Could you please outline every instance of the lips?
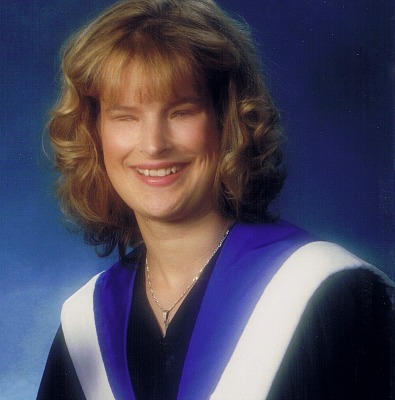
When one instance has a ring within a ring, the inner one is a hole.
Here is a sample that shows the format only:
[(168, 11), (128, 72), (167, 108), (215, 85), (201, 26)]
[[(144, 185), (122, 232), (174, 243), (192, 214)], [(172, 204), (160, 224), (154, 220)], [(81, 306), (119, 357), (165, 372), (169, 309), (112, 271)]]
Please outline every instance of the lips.
[(175, 174), (180, 171), (182, 167), (178, 165), (176, 166), (172, 166), (167, 168), (151, 169), (140, 168), (136, 168), (136, 171), (141, 175), (148, 177), (165, 177), (170, 175)]

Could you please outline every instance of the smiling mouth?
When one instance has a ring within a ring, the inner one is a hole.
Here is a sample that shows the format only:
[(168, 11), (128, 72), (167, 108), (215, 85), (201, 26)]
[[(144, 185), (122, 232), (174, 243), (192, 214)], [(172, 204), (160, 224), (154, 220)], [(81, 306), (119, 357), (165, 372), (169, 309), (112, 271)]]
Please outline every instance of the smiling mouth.
[(169, 175), (175, 174), (181, 170), (181, 166), (174, 166), (169, 168), (153, 169), (144, 169), (136, 168), (136, 169), (138, 173), (147, 177), (149, 176), (152, 177), (165, 177)]

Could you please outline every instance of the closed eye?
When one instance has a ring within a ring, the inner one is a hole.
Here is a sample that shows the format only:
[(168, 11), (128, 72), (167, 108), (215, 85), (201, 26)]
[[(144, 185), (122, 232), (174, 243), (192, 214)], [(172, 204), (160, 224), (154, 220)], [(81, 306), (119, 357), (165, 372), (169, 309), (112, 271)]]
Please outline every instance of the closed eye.
[(172, 114), (172, 118), (184, 118), (195, 114), (196, 113), (192, 110), (181, 110), (177, 111)]
[(114, 119), (121, 121), (135, 121), (136, 119), (135, 117), (127, 116), (119, 116), (121, 117), (117, 117)]
[(201, 106), (196, 104), (191, 104), (184, 108), (176, 109), (171, 113), (171, 118), (179, 118), (181, 119), (190, 117), (199, 114), (202, 110)]
[(112, 121), (128, 122), (133, 121), (137, 121), (137, 117), (134, 116), (129, 114), (121, 114), (113, 113), (115, 114), (110, 114), (110, 119), (114, 120)]

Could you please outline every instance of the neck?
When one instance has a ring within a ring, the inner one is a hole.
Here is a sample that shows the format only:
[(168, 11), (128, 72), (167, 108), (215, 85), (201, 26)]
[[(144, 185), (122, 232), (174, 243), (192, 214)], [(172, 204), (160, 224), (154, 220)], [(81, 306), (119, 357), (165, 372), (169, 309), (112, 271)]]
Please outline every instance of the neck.
[(146, 245), (147, 251), (147, 259), (150, 269), (155, 276), (170, 283), (188, 281), (193, 278), (210, 257), (229, 226), (230, 222), (217, 213), (213, 212), (200, 219), (181, 224), (179, 223), (147, 220), (139, 221), (139, 227)]

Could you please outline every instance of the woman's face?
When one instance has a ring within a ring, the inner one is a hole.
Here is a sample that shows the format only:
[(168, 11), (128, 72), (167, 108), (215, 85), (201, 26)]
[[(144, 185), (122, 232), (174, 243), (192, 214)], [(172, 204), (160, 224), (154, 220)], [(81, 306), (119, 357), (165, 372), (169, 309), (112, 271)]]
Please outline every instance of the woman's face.
[(138, 221), (143, 219), (180, 222), (192, 218), (198, 218), (215, 211), (213, 196), (213, 187), (219, 156), (219, 134), (216, 119), (209, 100), (202, 93), (197, 93), (192, 79), (187, 79), (171, 90), (169, 96), (144, 96), (140, 89), (133, 82), (133, 63), (128, 68), (121, 92), (115, 102), (101, 98), (99, 124), (106, 170), (112, 185), (119, 195), (134, 212)]

